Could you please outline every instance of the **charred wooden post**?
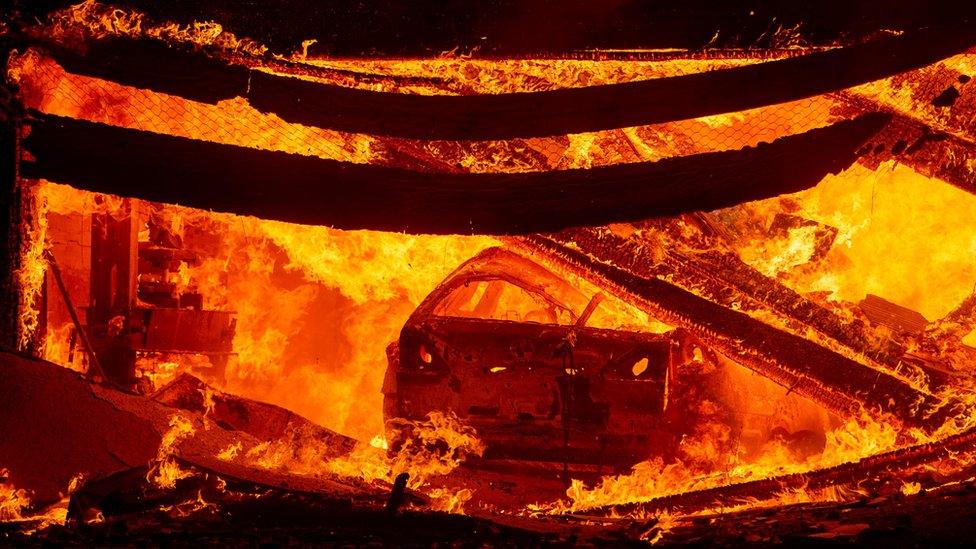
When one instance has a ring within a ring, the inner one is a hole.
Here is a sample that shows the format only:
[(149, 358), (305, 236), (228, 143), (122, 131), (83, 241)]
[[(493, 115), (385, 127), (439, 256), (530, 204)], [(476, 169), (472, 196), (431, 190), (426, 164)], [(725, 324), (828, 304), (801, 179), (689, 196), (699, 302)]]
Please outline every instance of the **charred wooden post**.
[(20, 190), (17, 184), (17, 126), (12, 117), (6, 114), (0, 124), (0, 205), (0, 239), (3, 243), (4, 254), (0, 259), (4, 265), (0, 272), (0, 340), (0, 348), (16, 349), (17, 345), (19, 297), (18, 286), (15, 273), (20, 263), (21, 236), (20, 227), (21, 220), (20, 211), (21, 205)]
[[(21, 144), (24, 130), (21, 109), (5, 86), (0, 85), (4, 97), (0, 99), (0, 176), (0, 234), (3, 240), (5, 251), (2, 258), (5, 263), (0, 281), (0, 346), (15, 349), (34, 355), (39, 355), (44, 331), (45, 316), (39, 312), (45, 310), (46, 286), (43, 282), (37, 288), (24, 288), (22, 274), (29, 265), (25, 265), (25, 251), (32, 243), (30, 238), (37, 238), (38, 206), (29, 184), (21, 179), (20, 169), (23, 152)], [(26, 314), (35, 319), (28, 323), (21, 318)], [(41, 257), (34, 257), (34, 261), (42, 261)]]
[(399, 511), (400, 507), (405, 503), (405, 496), (406, 486), (409, 479), (409, 473), (403, 472), (396, 477), (388, 500), (385, 509), (386, 513), (390, 515), (396, 515)]
[(94, 343), (100, 369), (112, 380), (124, 386), (135, 385), (135, 365), (136, 354), (130, 343), (129, 327), (133, 310), (137, 300), (136, 294), (138, 235), (138, 202), (127, 199), (120, 216), (105, 214), (92, 215), (91, 230), (91, 259), (90, 294), (91, 298), (86, 327)]

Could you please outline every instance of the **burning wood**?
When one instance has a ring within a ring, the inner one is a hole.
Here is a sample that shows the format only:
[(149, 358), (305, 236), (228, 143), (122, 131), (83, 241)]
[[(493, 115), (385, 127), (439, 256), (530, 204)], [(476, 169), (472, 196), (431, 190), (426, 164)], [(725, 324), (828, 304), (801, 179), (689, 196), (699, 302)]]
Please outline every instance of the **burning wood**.
[[(85, 48), (83, 55), (57, 48), (54, 56), (71, 71), (207, 102), (244, 96), (258, 110), (273, 113), (290, 122), (350, 132), (417, 139), (468, 140), (506, 139), (570, 134), (675, 121), (750, 109), (835, 91), (928, 65), (972, 46), (974, 39), (967, 26), (949, 29), (934, 29), (874, 40), (864, 44), (818, 52), (799, 57), (695, 75), (603, 86), (583, 87), (534, 93), (464, 96), (434, 96), (393, 94), (346, 88), (229, 65), (205, 55), (165, 46), (154, 40), (101, 40)], [(190, 70), (200, 79), (186, 80), (183, 75)], [(716, 97), (714, 89), (726, 90)], [(146, 71), (147, 60), (154, 70)]]
[[(33, 159), (22, 164), (24, 176), (66, 182), (92, 191), (122, 195), (138, 194), (142, 198), (300, 223), (330, 225), (348, 229), (371, 229), (443, 234), (465, 233), (516, 234), (674, 214), (701, 208), (717, 208), (807, 188), (829, 174), (843, 170), (857, 159), (857, 152), (888, 120), (884, 115), (868, 115), (757, 147), (592, 169), (529, 173), (436, 174), (357, 164), (195, 141), (38, 114), (24, 143)], [(139, 186), (134, 188), (126, 173), (146, 173)], [(267, 182), (280, 179), (289, 184), (267, 193)], [(616, 189), (612, 195), (602, 191), (596, 182)], [(119, 157), (116, 150), (128, 151)]]
[(351, 452), (356, 444), (355, 440), (319, 426), (296, 414), (280, 407), (242, 398), (214, 389), (191, 375), (184, 374), (151, 395), (154, 400), (175, 408), (185, 409), (200, 414), (227, 429), (245, 432), (263, 441), (280, 439), (298, 434), (304, 439), (320, 444), (330, 452), (329, 457), (337, 457)]
[[(735, 356), (751, 367), (788, 388), (824, 404), (842, 415), (857, 415), (863, 404), (882, 413), (890, 413), (911, 424), (925, 424), (933, 413), (939, 426), (945, 418), (939, 411), (945, 405), (939, 400), (894, 377), (885, 375), (805, 339), (774, 328), (743, 313), (725, 308), (658, 277), (637, 274), (644, 265), (653, 265), (653, 261), (641, 260), (641, 251), (610, 232), (590, 232), (588, 236), (597, 237), (587, 242), (585, 231), (578, 239), (573, 233), (569, 240), (575, 244), (574, 249), (546, 237), (534, 237), (526, 242), (539, 246), (558, 260), (590, 274), (602, 286), (647, 309), (656, 316), (686, 328), (729, 356)], [(632, 270), (625, 270), (613, 263), (618, 257), (630, 263)], [(762, 342), (753, 348), (748, 342)], [(623, 255), (621, 250), (629, 250), (631, 254)]]
[[(19, 21), (3, 29), (12, 45), (1, 107), (14, 168), (6, 177), (17, 206), (6, 229), (17, 237), (3, 304), (16, 303), (17, 328), (5, 341), (87, 375), (8, 353), (0, 354), (0, 529), (104, 542), (124, 529), (127, 544), (167, 531), (256, 540), (275, 527), (308, 541), (431, 541), (432, 527), (475, 543), (488, 533), (521, 543), (616, 537), (657, 542), (763, 508), (781, 520), (866, 499), (870, 513), (964, 485), (976, 464), (971, 237), (976, 210), (972, 181), (972, 33), (968, 25), (933, 27), (790, 51), (633, 54), (643, 60), (512, 59), (340, 60), (278, 55), (211, 22), (182, 27), (88, 1), (42, 24)], [(822, 518), (817, 536), (863, 536), (875, 524)]]

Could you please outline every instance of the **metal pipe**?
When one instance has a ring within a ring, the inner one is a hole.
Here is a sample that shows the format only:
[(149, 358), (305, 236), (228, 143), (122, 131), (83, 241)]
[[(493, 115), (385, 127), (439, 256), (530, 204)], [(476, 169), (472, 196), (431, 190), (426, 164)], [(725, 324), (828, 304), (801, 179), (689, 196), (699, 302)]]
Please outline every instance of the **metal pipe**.
[(87, 333), (82, 326), (79, 318), (68, 293), (59, 268), (53, 253), (49, 250), (45, 250), (45, 258), (48, 262), (62, 298), (77, 332), (81, 338), (87, 352), (90, 366), (94, 369), (95, 373), (107, 382), (111, 382), (105, 375), (97, 358)]

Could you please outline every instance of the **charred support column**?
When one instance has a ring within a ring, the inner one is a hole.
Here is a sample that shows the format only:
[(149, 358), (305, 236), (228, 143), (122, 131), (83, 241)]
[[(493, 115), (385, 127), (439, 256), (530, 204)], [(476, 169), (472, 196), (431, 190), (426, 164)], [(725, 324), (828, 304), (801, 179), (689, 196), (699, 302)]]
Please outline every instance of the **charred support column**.
[(17, 347), (19, 295), (15, 271), (19, 267), (21, 238), (19, 229), (21, 201), (17, 181), (16, 165), (17, 161), (17, 130), (15, 122), (10, 118), (5, 118), (0, 125), (0, 205), (0, 233), (4, 246), (4, 254), (0, 259), (4, 266), (0, 268), (0, 294), (0, 347), (12, 349)]
[(136, 354), (129, 332), (131, 318), (136, 302), (138, 267), (138, 200), (126, 199), (122, 210), (116, 214), (96, 214), (92, 216), (90, 295), (91, 301), (87, 319), (87, 328), (102, 370), (107, 378), (123, 384), (134, 382), (134, 369)]
[[(22, 180), (20, 170), (23, 153), (22, 140), (25, 130), (22, 121), (25, 114), (9, 83), (0, 81), (0, 236), (3, 246), (0, 270), (0, 348), (14, 349), (35, 355), (39, 354), (44, 332), (44, 315), (39, 312), (44, 310), (45, 289), (42, 284), (31, 297), (30, 307), (38, 312), (36, 322), (30, 322), (30, 328), (26, 334), (21, 317), (28, 288), (24, 288), (19, 274), (24, 267), (24, 251), (30, 246), (32, 235), (37, 227), (36, 207), (29, 183)], [(6, 50), (0, 48), (0, 56), (6, 57)]]
[(394, 482), (385, 510), (386, 513), (392, 516), (398, 514), (400, 507), (405, 503), (405, 496), (406, 486), (409, 479), (409, 474), (404, 472), (397, 475)]

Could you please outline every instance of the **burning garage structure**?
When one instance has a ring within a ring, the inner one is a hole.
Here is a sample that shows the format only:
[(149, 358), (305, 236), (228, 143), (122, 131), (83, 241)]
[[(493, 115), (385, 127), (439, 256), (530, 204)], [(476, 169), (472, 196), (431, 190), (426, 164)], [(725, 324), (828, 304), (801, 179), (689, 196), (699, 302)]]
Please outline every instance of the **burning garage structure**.
[[(96, 543), (228, 542), (433, 544), (879, 542), (907, 544), (970, 541), (976, 470), (976, 98), (970, 82), (976, 60), (976, 28), (959, 7), (884, 13), (880, 6), (838, 6), (827, 15), (769, 8), (645, 8), (627, 1), (611, 8), (529, 2), (516, 16), (455, 7), (414, 29), (388, 29), (433, 12), (423, 6), (365, 13), (352, 8), (297, 12), (277, 27), (216, 0), (196, 7), (86, 1), (17, 6), (3, 19), (3, 234), (8, 242), (0, 307), (0, 536), (9, 541)], [(526, 36), (525, 27), (557, 11), (551, 34)], [(590, 30), (573, 34), (574, 20), (596, 14)]]

